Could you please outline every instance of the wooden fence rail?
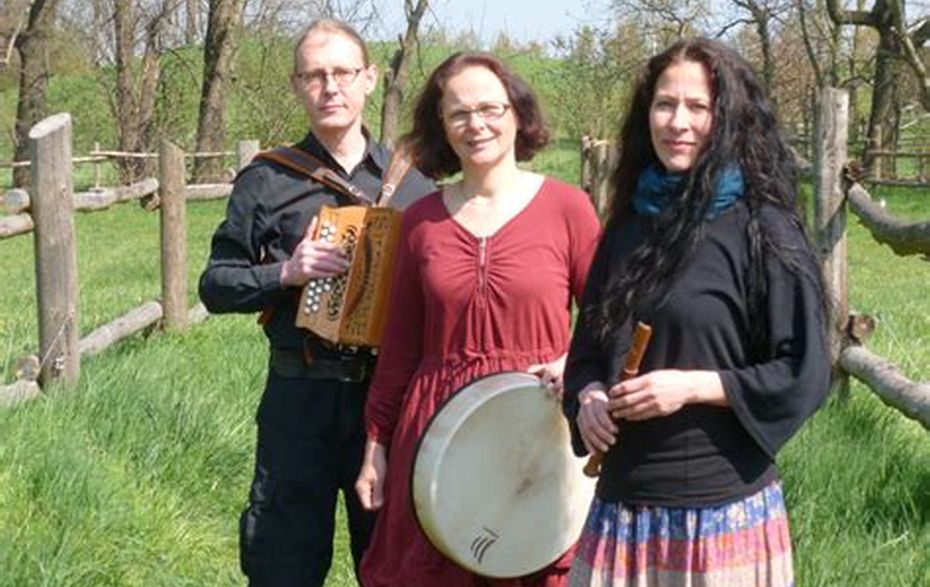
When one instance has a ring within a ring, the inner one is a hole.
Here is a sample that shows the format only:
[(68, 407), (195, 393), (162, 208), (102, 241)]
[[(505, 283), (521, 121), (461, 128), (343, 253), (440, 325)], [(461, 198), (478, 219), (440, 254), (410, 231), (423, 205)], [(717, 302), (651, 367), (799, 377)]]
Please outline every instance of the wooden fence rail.
[[(74, 193), (71, 199), (75, 210), (84, 212), (105, 210), (117, 203), (148, 198), (159, 193), (159, 180), (155, 178), (146, 178), (127, 186), (96, 188), (90, 191)], [(27, 189), (15, 188), (6, 192), (0, 201), (0, 239), (8, 238), (29, 233), (34, 229), (34, 222), (29, 214), (32, 204), (32, 199)], [(208, 200), (228, 197), (232, 189), (231, 183), (195, 184), (181, 186), (187, 200)], [(258, 151), (258, 142), (253, 140), (238, 141), (236, 151), (238, 169), (244, 167)], [(159, 206), (156, 198), (146, 209), (154, 210)], [(228, 154), (224, 153), (199, 153), (198, 156)], [(128, 154), (119, 153), (121, 157)]]
[(883, 208), (875, 203), (866, 189), (857, 182), (851, 182), (846, 190), (850, 210), (855, 214), (870, 232), (874, 239), (881, 243), (886, 244), (899, 256), (918, 254), (930, 259), (930, 221), (914, 222), (905, 221), (894, 217)]
[[(98, 163), (110, 160), (123, 158), (136, 159), (158, 159), (161, 153), (149, 153), (131, 152), (115, 150), (102, 150), (95, 142), (95, 148), (89, 152), (87, 156), (76, 157), (72, 158), (72, 163)], [(190, 159), (215, 158), (238, 156), (241, 153), (237, 150), (235, 151), (226, 151), (204, 152), (185, 153), (184, 157)], [(13, 161), (11, 162), (0, 162), (0, 168), (13, 168), (28, 167), (32, 165), (32, 161)]]
[[(901, 186), (906, 187), (930, 187), (930, 145), (924, 138), (917, 141), (899, 142), (896, 150), (866, 148), (866, 144), (860, 143), (855, 145), (849, 144), (848, 149), (851, 155), (863, 159), (872, 158), (880, 162), (872, 168), (873, 175), (863, 179), (863, 183), (874, 185)], [(790, 139), (791, 144), (799, 147), (801, 151), (806, 152), (812, 147), (812, 138), (796, 136)], [(910, 173), (904, 174), (898, 172), (896, 168), (898, 160), (914, 161)], [(883, 175), (884, 167), (884, 160), (891, 160), (890, 165), (893, 170), (890, 176)]]
[[(878, 242), (889, 245), (897, 255), (922, 255), (930, 260), (930, 222), (908, 222), (895, 218), (875, 203), (862, 185), (849, 179), (847, 173), (847, 140), (848, 96), (845, 91), (828, 88), (823, 91), (818, 109), (813, 164), (798, 158), (805, 175), (813, 181), (815, 190), (814, 241), (823, 259), (822, 269), (832, 308), (829, 336), (834, 367), (834, 381), (841, 388), (846, 387), (850, 375), (862, 382), (884, 402), (930, 430), (930, 381), (914, 382), (907, 378), (892, 364), (863, 346), (868, 333), (862, 334), (859, 323), (875, 323), (870, 318), (850, 314), (848, 298), (847, 210), (852, 211)], [(586, 137), (582, 142), (581, 184), (590, 195), (599, 213), (607, 209), (608, 179), (617, 153), (606, 141), (596, 141)]]
[[(37, 300), (39, 319), (39, 351), (22, 360), (14, 384), (0, 387), (0, 407), (39, 396), (43, 388), (55, 384), (73, 386), (79, 378), (81, 357), (93, 355), (131, 335), (159, 324), (162, 328), (180, 329), (206, 318), (206, 309), (199, 303), (189, 310), (186, 306), (187, 292), (186, 201), (224, 197), (231, 192), (231, 184), (185, 185), (185, 153), (166, 140), (161, 146), (159, 160), (159, 179), (150, 178), (132, 185), (72, 194), (71, 119), (69, 114), (59, 114), (41, 121), (30, 132), (33, 194), (20, 190), (11, 190), (12, 196), (4, 199), (3, 208), (14, 213), (0, 219), (0, 238), (32, 231), (34, 235)], [(73, 215), (75, 211), (99, 211), (116, 203), (151, 196), (160, 211), (162, 287), (160, 301), (149, 301), (93, 331), (83, 338), (78, 338), (77, 270)], [(240, 168), (248, 163), (258, 150), (257, 141), (241, 141), (237, 148)]]

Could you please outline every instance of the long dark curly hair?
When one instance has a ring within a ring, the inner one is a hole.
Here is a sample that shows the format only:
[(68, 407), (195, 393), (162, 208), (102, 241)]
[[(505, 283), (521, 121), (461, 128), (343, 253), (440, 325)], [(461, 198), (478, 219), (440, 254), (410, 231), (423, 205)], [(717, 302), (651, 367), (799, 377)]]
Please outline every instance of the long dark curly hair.
[[(767, 204), (781, 209), (802, 233), (807, 235), (797, 211), (797, 167), (773, 108), (750, 65), (734, 51), (720, 42), (704, 38), (693, 38), (680, 41), (651, 59), (640, 74), (619, 136), (620, 156), (611, 180), (613, 195), (610, 215), (598, 254), (609, 254), (605, 242), (612, 230), (633, 213), (631, 203), (640, 173), (650, 164), (661, 166), (651, 140), (649, 114), (658, 78), (670, 65), (686, 61), (702, 64), (710, 80), (713, 118), (711, 133), (689, 172), (680, 198), (654, 220), (657, 224), (642, 244), (630, 254), (622, 271), (613, 271), (601, 290), (585, 310), (599, 340), (608, 344), (631, 316), (638, 315), (641, 303), (653, 306), (665, 298), (678, 272), (685, 267), (702, 238), (720, 174), (735, 163), (742, 171), (750, 217), (747, 229), (749, 246), (748, 305), (750, 315), (759, 315), (768, 292), (762, 255), (769, 249), (783, 258), (794, 271), (801, 271), (801, 264), (772, 243), (759, 225), (760, 206)], [(751, 343), (757, 350), (765, 339), (765, 326), (753, 329)]]

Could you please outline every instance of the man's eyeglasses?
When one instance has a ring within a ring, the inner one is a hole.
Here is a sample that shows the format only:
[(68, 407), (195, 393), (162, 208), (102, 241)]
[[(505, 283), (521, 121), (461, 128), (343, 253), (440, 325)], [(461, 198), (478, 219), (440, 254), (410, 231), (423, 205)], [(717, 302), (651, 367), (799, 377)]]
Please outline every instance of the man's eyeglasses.
[(344, 88), (355, 82), (363, 68), (335, 68), (330, 71), (323, 69), (318, 69), (302, 72), (297, 72), (293, 75), (299, 81), (302, 86), (313, 89), (324, 87), (326, 84), (327, 78), (331, 76), (336, 84), (340, 88)]
[(491, 121), (499, 119), (511, 108), (510, 104), (502, 102), (485, 102), (469, 108), (456, 109), (445, 115), (441, 114), (441, 118), (448, 122), (452, 127), (463, 127), (467, 125), (473, 113), (484, 121)]

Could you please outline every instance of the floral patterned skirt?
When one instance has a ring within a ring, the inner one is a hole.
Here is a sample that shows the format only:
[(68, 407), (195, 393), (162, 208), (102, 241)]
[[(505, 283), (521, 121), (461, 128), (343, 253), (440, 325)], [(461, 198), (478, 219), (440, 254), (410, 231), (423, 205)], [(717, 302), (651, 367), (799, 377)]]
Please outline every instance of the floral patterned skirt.
[(786, 511), (780, 482), (776, 481), (758, 492), (742, 500), (717, 507), (697, 508), (672, 508), (645, 506), (627, 507), (621, 503), (593, 500), (572, 567), (569, 582), (572, 587), (790, 587), (794, 585), (791, 547)]

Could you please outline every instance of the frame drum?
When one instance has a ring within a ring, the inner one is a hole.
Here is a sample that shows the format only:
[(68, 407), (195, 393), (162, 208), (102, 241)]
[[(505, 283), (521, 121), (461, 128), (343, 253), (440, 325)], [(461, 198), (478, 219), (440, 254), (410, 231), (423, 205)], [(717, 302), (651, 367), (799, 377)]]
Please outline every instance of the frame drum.
[(582, 475), (584, 460), (573, 456), (568, 425), (561, 411), (561, 403), (544, 389), (535, 375), (513, 371), (490, 375), (474, 381), (454, 393), (434, 415), (420, 441), (412, 473), (411, 488), (415, 512), (421, 528), (437, 549), (461, 566), (477, 574), (494, 578), (518, 577), (541, 570), (564, 554), (579, 538), (594, 491), (595, 480)]

